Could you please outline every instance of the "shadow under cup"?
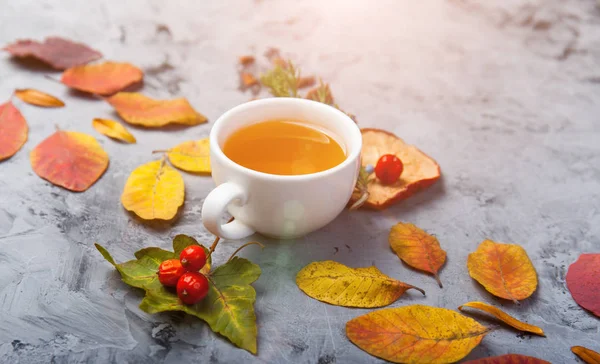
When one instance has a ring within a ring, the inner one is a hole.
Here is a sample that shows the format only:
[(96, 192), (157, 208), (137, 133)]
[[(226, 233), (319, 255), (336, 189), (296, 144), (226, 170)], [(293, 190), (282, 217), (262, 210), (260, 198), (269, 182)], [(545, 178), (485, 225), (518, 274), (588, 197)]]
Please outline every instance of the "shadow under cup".
[[(319, 229), (330, 222), (344, 209), (352, 194), (359, 171), (362, 140), (360, 131), (352, 119), (342, 112), (330, 106), (313, 101), (295, 98), (270, 98), (242, 104), (228, 111), (217, 120), (210, 133), (210, 152), (212, 176), (217, 186), (207, 197), (202, 208), (203, 223), (208, 230), (224, 239), (240, 239), (257, 232), (273, 238), (295, 238)], [(327, 170), (311, 174), (295, 175), (276, 175), (255, 171), (234, 163), (222, 152), (222, 147), (230, 135), (242, 127), (270, 120), (282, 120), (305, 121), (310, 124), (320, 126), (333, 133), (346, 152), (346, 159), (341, 163)], [(235, 217), (235, 221), (224, 225), (223, 216), (226, 211)]]

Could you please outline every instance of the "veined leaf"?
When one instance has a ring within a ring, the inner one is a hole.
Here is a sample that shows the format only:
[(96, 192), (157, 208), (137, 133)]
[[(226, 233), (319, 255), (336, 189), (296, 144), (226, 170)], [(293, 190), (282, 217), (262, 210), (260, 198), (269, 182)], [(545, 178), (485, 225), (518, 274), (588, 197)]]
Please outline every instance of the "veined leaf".
[(519, 330), (532, 333), (541, 336), (545, 336), (544, 331), (540, 328), (536, 326), (523, 322), (509, 315), (503, 311), (493, 306), (486, 304), (482, 302), (469, 302), (459, 306), (459, 310), (463, 311), (463, 307), (469, 307), (478, 309), (488, 313), (494, 316), (509, 325)]
[(585, 363), (590, 364), (600, 364), (600, 353), (597, 352), (587, 348), (580, 346), (573, 346), (571, 349), (574, 354), (575, 354), (582, 359)]
[(28, 134), (28, 126), (26, 120), (17, 108), (16, 108), (11, 101), (0, 105), (0, 161), (11, 157), (24, 145), (27, 140)]
[(209, 138), (200, 139), (200, 140), (184, 142), (169, 150), (167, 153), (169, 160), (174, 166), (185, 171), (199, 173), (211, 173), (210, 161)]

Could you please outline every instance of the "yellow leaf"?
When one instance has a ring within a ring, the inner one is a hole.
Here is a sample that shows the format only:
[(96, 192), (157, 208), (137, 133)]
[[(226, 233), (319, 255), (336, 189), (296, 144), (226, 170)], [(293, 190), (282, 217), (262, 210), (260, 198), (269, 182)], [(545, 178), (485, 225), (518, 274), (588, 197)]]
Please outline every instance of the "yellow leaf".
[(574, 353), (582, 359), (585, 363), (590, 364), (600, 364), (600, 353), (594, 351), (584, 347), (580, 346), (575, 346), (571, 348), (572, 352)]
[(205, 173), (211, 173), (209, 151), (209, 138), (198, 140), (184, 142), (169, 150), (167, 154), (170, 162), (177, 168), (190, 172)]
[(147, 163), (138, 167), (130, 174), (121, 197), (122, 204), (129, 211), (133, 212), (144, 220), (156, 219), (169, 220), (173, 218), (184, 201), (184, 182), (180, 173), (162, 160)]
[(318, 300), (335, 305), (350, 307), (380, 307), (388, 305), (394, 302), (407, 290), (412, 288), (418, 290), (424, 295), (426, 293), (421, 289), (386, 276), (374, 266), (363, 268), (350, 268), (342, 264), (332, 261), (311, 262), (297, 274), (296, 281), (299, 288), (309, 296)]
[(463, 307), (469, 307), (478, 309), (486, 312), (494, 316), (509, 325), (519, 330), (536, 334), (541, 336), (545, 336), (545, 335), (542, 329), (536, 326), (525, 323), (509, 315), (503, 311), (495, 307), (482, 302), (468, 302), (459, 307), (459, 310), (463, 311)]
[(30, 104), (43, 107), (61, 107), (65, 106), (65, 103), (59, 99), (53, 96), (35, 89), (17, 89), (14, 93), (18, 98), (27, 103)]
[(113, 120), (96, 118), (92, 121), (92, 126), (100, 133), (109, 137), (123, 141), (129, 143), (136, 143), (135, 137), (121, 124)]
[(474, 320), (447, 309), (431, 307), (422, 305), (413, 305), (396, 308), (388, 308), (374, 311), (350, 320), (346, 325), (346, 334), (353, 343), (370, 354), (395, 363), (451, 363), (456, 362), (468, 355), (470, 351), (480, 343), (483, 338), (490, 330)]
[(518, 245), (510, 244), (497, 243), (490, 240), (486, 240), (480, 244), (477, 250), (468, 256), (467, 266), (471, 277), (480, 283), (491, 293), (499, 297), (511, 300), (516, 303), (521, 300), (531, 296), (537, 287), (537, 277), (535, 269), (524, 249)]

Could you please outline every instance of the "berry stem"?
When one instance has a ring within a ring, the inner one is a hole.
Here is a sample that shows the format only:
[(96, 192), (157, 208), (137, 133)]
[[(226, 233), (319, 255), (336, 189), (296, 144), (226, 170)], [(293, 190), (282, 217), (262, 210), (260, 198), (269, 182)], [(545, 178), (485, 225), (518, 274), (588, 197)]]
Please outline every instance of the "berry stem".
[(238, 248), (230, 257), (227, 261), (227, 262), (231, 261), (238, 252), (244, 248), (250, 245), (258, 245), (262, 248), (260, 249), (264, 249), (264, 245), (258, 242), (248, 242)]

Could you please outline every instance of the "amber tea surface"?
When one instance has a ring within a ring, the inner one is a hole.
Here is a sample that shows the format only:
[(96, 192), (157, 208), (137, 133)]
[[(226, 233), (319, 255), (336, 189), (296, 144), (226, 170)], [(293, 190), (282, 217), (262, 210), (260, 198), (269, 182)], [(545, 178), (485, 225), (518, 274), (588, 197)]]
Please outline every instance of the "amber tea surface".
[(343, 162), (346, 157), (345, 150), (334, 138), (330, 132), (317, 126), (302, 122), (294, 121), (279, 120), (275, 121), (266, 121), (244, 127), (233, 133), (225, 142), (223, 149), (225, 155), (236, 163), (253, 170), (266, 173), (280, 175), (298, 175), (314, 173), (329, 169)]

